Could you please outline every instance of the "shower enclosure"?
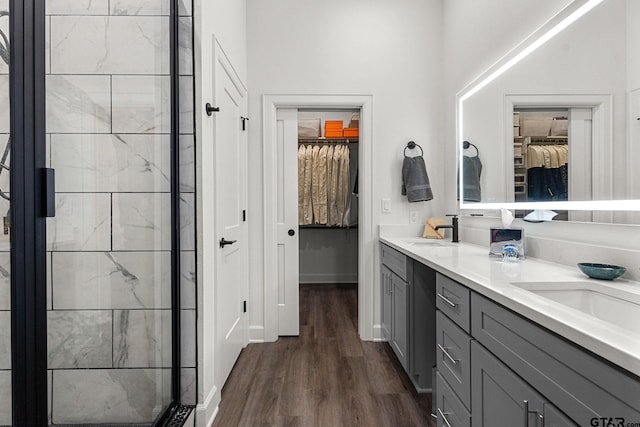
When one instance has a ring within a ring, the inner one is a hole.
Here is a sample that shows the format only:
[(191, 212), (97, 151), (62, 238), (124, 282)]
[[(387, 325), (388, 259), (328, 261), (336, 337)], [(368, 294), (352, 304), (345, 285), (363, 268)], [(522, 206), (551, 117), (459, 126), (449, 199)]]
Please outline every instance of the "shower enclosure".
[[(191, 403), (195, 377), (195, 315), (195, 256), (192, 99), (191, 0), (0, 0), (0, 239), (0, 426), (91, 425), (157, 425), (185, 414), (183, 403)], [(182, 331), (193, 337), (185, 343)]]

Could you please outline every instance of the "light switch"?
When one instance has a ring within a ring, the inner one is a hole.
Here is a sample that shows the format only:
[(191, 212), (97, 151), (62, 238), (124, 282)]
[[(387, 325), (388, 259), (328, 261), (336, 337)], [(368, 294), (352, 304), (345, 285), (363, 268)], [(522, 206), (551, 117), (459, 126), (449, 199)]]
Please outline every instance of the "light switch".
[(410, 223), (412, 224), (416, 224), (418, 220), (418, 212), (416, 211), (411, 211), (410, 214)]
[(385, 213), (390, 213), (391, 211), (391, 203), (390, 199), (382, 199), (382, 212)]

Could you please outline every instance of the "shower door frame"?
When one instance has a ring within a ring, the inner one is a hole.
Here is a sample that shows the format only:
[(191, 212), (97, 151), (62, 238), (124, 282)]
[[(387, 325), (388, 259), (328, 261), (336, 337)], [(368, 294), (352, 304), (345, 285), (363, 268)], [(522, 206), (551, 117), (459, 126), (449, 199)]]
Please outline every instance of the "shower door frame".
[[(46, 237), (46, 213), (48, 208), (54, 208), (53, 182), (48, 193), (45, 177), (46, 159), (46, 142), (45, 31), (46, 0), (9, 0), (10, 21), (10, 112), (11, 164), (10, 168), (11, 256), (11, 338), (12, 382), (12, 425), (17, 426), (48, 426), (47, 346)], [(171, 180), (171, 308), (172, 330), (171, 402), (154, 421), (154, 425), (161, 425), (172, 416), (181, 405), (180, 368), (180, 242), (179, 209), (180, 203), (179, 180), (179, 79), (178, 0), (170, 0), (170, 46), (171, 122), (170, 146)]]

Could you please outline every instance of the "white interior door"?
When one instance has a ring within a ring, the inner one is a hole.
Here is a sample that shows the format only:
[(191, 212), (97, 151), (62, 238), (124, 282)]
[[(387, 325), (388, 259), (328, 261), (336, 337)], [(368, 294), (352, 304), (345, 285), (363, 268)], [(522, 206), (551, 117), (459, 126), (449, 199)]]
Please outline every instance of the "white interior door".
[(248, 341), (247, 318), (244, 308), (248, 290), (247, 228), (243, 213), (246, 205), (247, 191), (247, 167), (246, 138), (241, 119), (246, 109), (246, 91), (235, 76), (235, 72), (218, 46), (216, 46), (214, 70), (215, 100), (216, 105), (220, 110), (215, 113), (215, 218), (216, 239), (219, 243), (216, 258), (215, 306), (216, 314), (216, 345), (215, 350), (216, 382), (222, 386), (226, 380), (240, 352)]
[(299, 336), (299, 258), (298, 215), (298, 166), (297, 153), (298, 149), (297, 116), (297, 109), (277, 109), (277, 169), (278, 173), (277, 184), (278, 199), (277, 210), (277, 249), (278, 281), (277, 285), (278, 323), (278, 336)]

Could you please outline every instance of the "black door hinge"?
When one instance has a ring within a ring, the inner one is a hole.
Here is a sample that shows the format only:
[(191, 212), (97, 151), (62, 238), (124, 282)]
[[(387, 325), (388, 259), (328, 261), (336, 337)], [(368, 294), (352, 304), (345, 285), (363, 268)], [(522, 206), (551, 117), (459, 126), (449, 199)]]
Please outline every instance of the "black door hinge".
[(243, 210), (242, 213), (242, 221), (245, 222), (246, 222), (246, 210)]
[(243, 312), (246, 313), (247, 311), (247, 301), (245, 301), (247, 300), (243, 301)]
[(246, 129), (246, 121), (250, 120), (248, 119), (250, 118), (241, 116), (242, 124), (242, 130), (245, 131)]

